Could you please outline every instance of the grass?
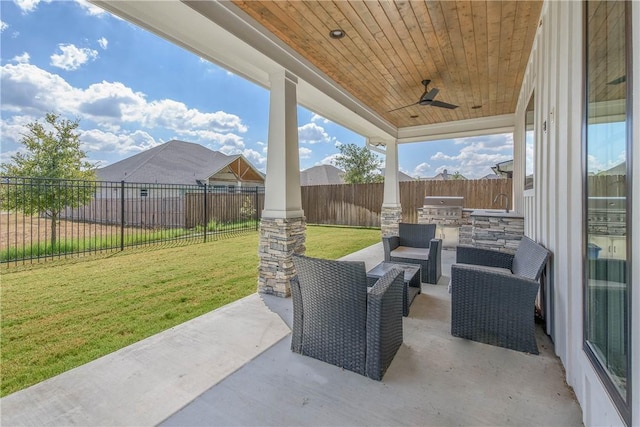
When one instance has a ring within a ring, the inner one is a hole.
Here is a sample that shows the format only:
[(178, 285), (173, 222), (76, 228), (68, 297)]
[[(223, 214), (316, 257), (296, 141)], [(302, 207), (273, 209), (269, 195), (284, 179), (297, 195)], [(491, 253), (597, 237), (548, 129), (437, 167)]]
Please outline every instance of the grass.
[[(255, 292), (257, 285), (258, 233), (252, 233), (204, 244), (154, 250), (132, 250), (103, 257), (51, 262), (2, 272), (0, 308), (2, 314), (0, 343), (2, 368), (0, 396), (7, 395), (109, 353)], [(331, 259), (337, 258), (380, 241), (380, 230), (308, 226), (307, 231), (307, 255)]]

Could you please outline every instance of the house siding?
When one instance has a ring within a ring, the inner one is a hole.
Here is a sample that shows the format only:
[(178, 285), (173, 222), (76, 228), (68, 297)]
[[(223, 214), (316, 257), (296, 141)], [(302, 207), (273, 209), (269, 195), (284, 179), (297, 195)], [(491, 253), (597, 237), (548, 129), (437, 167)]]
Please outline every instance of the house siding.
[[(552, 318), (547, 325), (555, 344), (555, 350), (565, 366), (567, 382), (574, 390), (583, 410), (584, 425), (624, 425), (623, 420), (583, 350), (583, 291), (582, 136), (584, 55), (583, 50), (583, 4), (579, 2), (567, 2), (546, 1), (541, 12), (541, 23), (530, 56), (517, 107), (514, 135), (514, 170), (513, 181), (515, 209), (526, 217), (525, 234), (547, 246), (554, 253), (548, 283), (553, 302)], [(636, 269), (632, 274), (632, 324), (634, 328), (631, 345), (634, 362), (632, 366), (632, 425), (640, 425), (640, 379), (638, 357), (640, 353), (640, 295), (635, 278), (638, 274)], [(535, 184), (533, 190), (524, 191), (524, 113), (532, 91), (535, 90)], [(634, 88), (633, 131), (637, 142), (640, 133), (639, 88), (637, 82)], [(632, 28), (634, 41), (640, 40), (640, 4), (633, 3), (632, 8)], [(633, 186), (640, 189), (640, 150), (633, 150)], [(632, 234), (632, 265), (640, 265), (640, 233)], [(633, 225), (640, 224), (640, 197), (632, 199)], [(638, 48), (633, 48), (633, 80), (640, 81)], [(546, 120), (546, 132), (541, 128)]]

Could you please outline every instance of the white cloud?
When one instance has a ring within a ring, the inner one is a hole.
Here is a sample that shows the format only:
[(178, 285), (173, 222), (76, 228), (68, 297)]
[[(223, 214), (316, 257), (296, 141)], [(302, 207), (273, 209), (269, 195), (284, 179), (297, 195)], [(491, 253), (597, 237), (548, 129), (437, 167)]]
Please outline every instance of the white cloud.
[(129, 113), (135, 118), (135, 121), (139, 121), (144, 125), (149, 127), (162, 126), (173, 130), (196, 129), (202, 129), (211, 130), (217, 132), (225, 132), (233, 130), (242, 133), (247, 132), (247, 127), (242, 122), (239, 116), (220, 111), (213, 113), (204, 113), (194, 109), (190, 109), (183, 103), (178, 101), (167, 99), (157, 101), (153, 101), (145, 104), (143, 109), (130, 109)]
[(314, 123), (308, 123), (298, 128), (299, 139), (300, 143), (307, 144), (314, 144), (324, 142), (330, 142), (331, 139), (323, 127), (319, 126)]
[(315, 122), (319, 121), (325, 124), (327, 124), (331, 122), (327, 119), (319, 115), (314, 113), (311, 118), (311, 122)]
[(82, 147), (89, 155), (89, 152), (115, 153), (119, 155), (135, 154), (160, 144), (153, 137), (146, 132), (138, 130), (131, 132), (122, 131), (119, 133), (107, 132), (97, 129), (85, 130), (87, 131), (80, 130), (80, 139), (82, 143)]
[(412, 176), (425, 177), (430, 177), (434, 175), (430, 164), (426, 162), (423, 162), (416, 166), (412, 173), (404, 172)]
[(217, 150), (227, 155), (242, 154), (243, 150), (245, 149), (245, 145), (241, 138), (234, 135), (230, 137), (225, 139), (219, 142), (223, 145)]
[(340, 155), (340, 153), (334, 153), (324, 158), (315, 164), (316, 166), (321, 165), (334, 165), (335, 167), (335, 161), (336, 157)]
[(300, 147), (299, 150), (299, 155), (300, 159), (307, 159), (311, 157), (312, 151), (311, 149), (304, 147)]
[(108, 46), (108, 41), (105, 37), (101, 37), (98, 41), (99, 46), (104, 50), (106, 50)]
[(29, 63), (30, 59), (30, 55), (26, 52), (23, 53), (23, 54), (15, 56), (12, 60), (13, 62), (20, 63)]
[(3, 153), (6, 147), (5, 144), (17, 144), (27, 132), (25, 125), (36, 120), (36, 117), (28, 115), (15, 115), (4, 119), (0, 119), (0, 134), (2, 135), (3, 149)]
[(91, 60), (95, 60), (98, 55), (98, 51), (87, 48), (79, 48), (72, 44), (59, 44), (58, 47), (61, 52), (59, 55), (55, 53), (51, 55), (51, 65), (69, 71), (77, 70), (81, 66)]
[[(34, 11), (37, 7), (41, 0), (14, 0), (14, 2), (21, 10), (24, 14)], [(52, 1), (50, 0), (43, 0), (47, 3), (49, 3)]]
[(266, 158), (267, 157), (252, 149), (246, 149), (242, 151), (243, 156), (255, 166), (259, 170), (264, 173), (266, 169)]
[(77, 4), (81, 7), (86, 11), (88, 15), (93, 16), (101, 16), (107, 13), (106, 12), (105, 10), (99, 7), (92, 4), (85, 0), (75, 0)]
[[(490, 168), (497, 163), (508, 160), (513, 159), (513, 140), (512, 135), (494, 135), (481, 137), (467, 138), (462, 138), (454, 140), (454, 145), (465, 145), (455, 154), (447, 154), (441, 151), (432, 156), (431, 160), (440, 163), (434, 172), (439, 173), (446, 169), (450, 173), (459, 172), (466, 177), (472, 179), (481, 177), (492, 172)], [(432, 176), (436, 174), (429, 174)]]
[(166, 128), (180, 135), (193, 137), (200, 140), (221, 145), (236, 144), (243, 139), (235, 133), (244, 133), (248, 129), (239, 116), (220, 111), (213, 113), (202, 112), (196, 109), (190, 109), (183, 103), (173, 100), (147, 101), (145, 93), (137, 92), (119, 82), (103, 82), (92, 84), (86, 89), (75, 88), (58, 75), (50, 73), (30, 64), (6, 64), (0, 68), (0, 73), (3, 97), (2, 110), (13, 112), (27, 112), (36, 116), (41, 116), (48, 111), (57, 111), (64, 114), (92, 120), (101, 124), (105, 129), (110, 127), (131, 124), (141, 128)]
[[(151, 134), (156, 130), (173, 132), (177, 138), (200, 143), (229, 154), (243, 154), (258, 167), (266, 165), (266, 157), (257, 151), (248, 149), (240, 135), (248, 129), (239, 117), (221, 111), (210, 113), (188, 108), (185, 104), (172, 100), (148, 101), (144, 93), (137, 92), (119, 82), (106, 82), (94, 83), (85, 89), (74, 87), (61, 77), (27, 63), (7, 64), (0, 67), (0, 84), (2, 92), (2, 113), (7, 119), (2, 121), (3, 149), (9, 150), (13, 149), (7, 144), (16, 143), (25, 130), (24, 125), (52, 111), (80, 121), (81, 142), (92, 159), (111, 157), (107, 154), (129, 155), (155, 146), (162, 142)], [(91, 130), (82, 130), (83, 125), (96, 127)], [(261, 143), (263, 148), (266, 154), (266, 143)]]
[(10, 27), (9, 26), (8, 24), (1, 20), (0, 21), (0, 32), (5, 32), (3, 31)]

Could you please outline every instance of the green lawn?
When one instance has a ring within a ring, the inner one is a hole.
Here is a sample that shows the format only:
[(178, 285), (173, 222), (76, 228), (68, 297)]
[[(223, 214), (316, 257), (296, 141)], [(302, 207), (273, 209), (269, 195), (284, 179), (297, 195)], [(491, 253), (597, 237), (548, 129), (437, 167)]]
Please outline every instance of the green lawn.
[[(60, 262), (54, 261), (27, 268), (2, 270), (0, 307), (1, 317), (1, 396), (7, 395), (193, 318), (255, 292), (257, 287), (258, 234), (253, 233), (204, 244), (154, 250), (128, 251), (100, 258), (87, 258)], [(309, 226), (307, 230), (306, 255), (334, 259), (380, 241), (380, 230)]]

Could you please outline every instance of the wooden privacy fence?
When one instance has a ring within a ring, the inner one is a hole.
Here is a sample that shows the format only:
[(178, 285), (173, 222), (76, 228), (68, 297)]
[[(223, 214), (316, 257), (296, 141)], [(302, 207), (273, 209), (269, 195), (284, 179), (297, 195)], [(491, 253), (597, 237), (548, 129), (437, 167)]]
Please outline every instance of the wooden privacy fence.
[[(379, 227), (381, 209), (383, 201), (383, 183), (373, 184), (351, 184), (320, 186), (310, 186), (302, 187), (302, 206), (305, 213), (307, 224), (329, 224), (353, 226)], [(511, 199), (512, 189), (512, 179), (496, 179), (494, 180), (458, 180), (436, 181), (416, 181), (400, 182), (400, 202), (402, 206), (403, 221), (417, 223), (417, 209), (423, 207), (425, 196), (462, 196), (464, 200), (464, 208), (475, 208), (479, 209), (502, 208), (502, 203), (499, 207), (493, 205), (494, 198), (501, 193), (507, 194)]]
[[(211, 220), (221, 223), (227, 223), (237, 221), (259, 219), (264, 206), (264, 193), (254, 190), (253, 192), (239, 193), (207, 193), (206, 196), (202, 193), (192, 193), (186, 194), (185, 203), (185, 227), (190, 228), (199, 225), (207, 225)], [(206, 202), (206, 210), (204, 207)]]

